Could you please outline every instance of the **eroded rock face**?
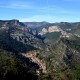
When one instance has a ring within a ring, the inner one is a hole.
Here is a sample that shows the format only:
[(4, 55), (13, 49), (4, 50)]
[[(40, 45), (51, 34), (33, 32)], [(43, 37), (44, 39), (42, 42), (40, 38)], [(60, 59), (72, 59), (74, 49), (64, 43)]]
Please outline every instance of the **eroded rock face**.
[(38, 33), (41, 35), (43, 35), (47, 33), (57, 32), (61, 32), (61, 36), (59, 37), (68, 37), (72, 34), (69, 34), (58, 26), (49, 26), (48, 28), (44, 28)]
[(37, 72), (38, 76), (40, 73), (46, 73), (46, 64), (41, 60), (37, 57), (35, 56), (40, 53), (38, 52), (40, 51), (30, 51), (26, 53), (22, 53), (22, 55), (28, 58), (33, 62), (37, 64), (38, 64), (39, 67), (36, 72)]
[(54, 32), (60, 32), (60, 31), (59, 27), (55, 26), (49, 26), (48, 29), (44, 28), (43, 27), (42, 31), (38, 34), (43, 35), (49, 32), (49, 33)]
[(56, 26), (51, 26), (48, 28), (48, 32), (60, 32), (60, 29)]
[(43, 35), (47, 33), (49, 31), (45, 28), (43, 28), (41, 32), (40, 31), (39, 35)]
[(18, 41), (23, 42), (21, 43), (32, 45), (38, 48), (40, 48), (42, 47), (38, 45), (42, 44), (42, 41), (37, 37), (35, 36), (38, 35), (37, 31), (30, 28), (24, 24), (20, 22), (18, 21), (20, 20), (3, 20), (5, 21), (0, 21), (0, 31), (5, 31), (9, 33), (10, 34), (10, 38), (11, 36), (12, 38), (17, 40)]

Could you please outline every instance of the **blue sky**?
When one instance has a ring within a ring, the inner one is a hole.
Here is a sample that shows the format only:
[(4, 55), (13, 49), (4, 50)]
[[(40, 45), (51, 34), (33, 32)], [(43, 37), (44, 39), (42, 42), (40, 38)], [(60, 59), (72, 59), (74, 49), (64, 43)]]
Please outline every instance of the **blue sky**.
[(63, 22), (61, 21), (66, 22), (80, 22), (80, 0), (0, 0), (0, 20), (7, 20), (14, 19), (18, 19), (23, 22), (28, 22), (37, 21), (37, 22), (41, 21), (56, 22)]

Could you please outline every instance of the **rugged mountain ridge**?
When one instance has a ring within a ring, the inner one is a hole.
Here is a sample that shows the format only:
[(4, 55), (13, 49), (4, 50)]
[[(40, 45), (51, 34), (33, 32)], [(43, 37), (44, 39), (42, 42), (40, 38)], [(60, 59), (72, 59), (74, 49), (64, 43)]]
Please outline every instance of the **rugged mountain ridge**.
[(0, 24), (0, 29), (1, 31), (5, 31), (9, 33), (12, 38), (17, 40), (18, 41), (22, 42), (22, 43), (35, 46), (36, 48), (39, 47), (40, 48), (42, 44), (43, 46), (43, 43), (41, 39), (40, 40), (37, 34), (37, 31), (30, 28), (25, 25), (17, 20), (8, 20), (6, 21), (1, 21)]
[[(28, 26), (17, 20), (8, 20), (6, 21), (0, 21), (0, 48), (6, 50), (10, 52), (13, 52), (14, 55), (17, 55), (17, 58), (20, 57), (24, 57), (24, 58), (22, 58), (23, 62), (25, 62), (25, 58), (27, 59), (29, 59), (30, 65), (31, 63), (35, 65), (32, 65), (32, 67), (37, 67), (32, 71), (40, 70), (39, 73), (40, 71), (39, 79), (37, 80), (45, 80), (43, 79), (50, 80), (79, 80), (80, 78), (79, 74), (80, 68), (79, 69), (80, 63), (80, 48), (79, 50), (80, 45), (79, 30), (78, 30), (80, 26), (79, 25), (80, 23), (70, 23), (66, 22), (56, 23), (50, 23), (41, 27), (33, 29), (28, 27)], [(46, 74), (45, 72), (46, 69)], [(74, 34), (73, 32), (74, 30)], [(38, 54), (37, 52), (38, 50)], [(40, 34), (41, 33), (43, 34)]]

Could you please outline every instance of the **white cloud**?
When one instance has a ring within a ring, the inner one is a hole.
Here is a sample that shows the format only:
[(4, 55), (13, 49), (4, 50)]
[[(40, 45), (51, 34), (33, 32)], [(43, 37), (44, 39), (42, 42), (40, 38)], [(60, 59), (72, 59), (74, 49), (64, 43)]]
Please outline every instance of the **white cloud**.
[(15, 3), (11, 3), (13, 4), (3, 5), (5, 4), (0, 4), (0, 7), (5, 8), (18, 9), (30, 9), (39, 10), (43, 10), (46, 9), (44, 10), (48, 9), (47, 5), (46, 7), (40, 7), (35, 5), (25, 4)]
[(4, 5), (0, 5), (0, 7), (7, 8), (20, 9), (33, 9), (34, 7), (30, 5), (25, 4), (13, 3), (12, 4)]
[[(44, 9), (45, 8), (45, 4), (44, 6), (38, 6), (36, 3), (35, 5), (35, 1), (26, 1), (28, 0), (24, 1), (20, 1), (16, 0), (17, 1), (13, 0), (11, 2), (7, 3), (0, 3), (0, 7), (6, 8), (19, 9)], [(46, 3), (48, 3), (48, 0), (46, 0)], [(37, 1), (38, 0), (36, 0), (36, 1)], [(46, 7), (47, 9), (47, 6)]]
[(32, 9), (36, 8), (31, 2), (25, 1), (21, 1), (15, 0), (17, 1), (13, 0), (11, 2), (7, 3), (0, 3), (0, 7), (7, 8), (20, 9)]

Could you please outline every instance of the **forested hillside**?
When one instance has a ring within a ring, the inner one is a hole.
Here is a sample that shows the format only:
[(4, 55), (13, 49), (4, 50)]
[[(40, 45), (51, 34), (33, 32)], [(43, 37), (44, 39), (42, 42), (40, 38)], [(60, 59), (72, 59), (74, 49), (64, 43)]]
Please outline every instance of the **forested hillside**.
[[(38, 80), (79, 80), (80, 78), (80, 45), (79, 28), (79, 23), (69, 23), (65, 22), (57, 23), (45, 23), (43, 27), (40, 22), (41, 27), (33, 29), (20, 22), (17, 20), (7, 20), (5, 21), (0, 21), (0, 80)], [(29, 24), (30, 26), (30, 23)], [(34, 27), (34, 24), (33, 25)]]

